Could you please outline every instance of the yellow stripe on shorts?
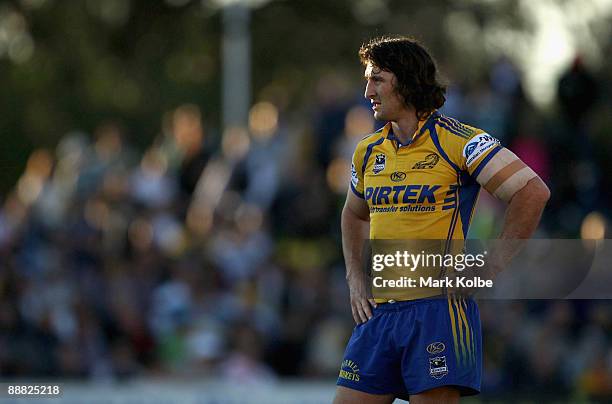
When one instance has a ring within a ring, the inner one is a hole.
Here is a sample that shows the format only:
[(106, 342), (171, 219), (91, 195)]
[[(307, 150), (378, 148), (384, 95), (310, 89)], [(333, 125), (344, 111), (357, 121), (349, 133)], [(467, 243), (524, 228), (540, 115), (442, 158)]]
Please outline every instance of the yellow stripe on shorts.
[(451, 296), (447, 297), (447, 298), (449, 314), (452, 331), (454, 342), (454, 349), (457, 362), (459, 362), (459, 347), (456, 327), (454, 310), (451, 304)]
[(465, 328), (465, 342), (467, 347), (468, 355), (467, 359), (470, 363), (472, 360), (472, 355), (473, 351), (472, 350), (471, 337), (470, 326), (465, 313), (463, 306), (465, 304), (465, 300), (461, 299), (458, 304), (460, 317)]
[(456, 299), (453, 299), (453, 303), (457, 311), (457, 318), (459, 333), (459, 344), (461, 348), (461, 363), (463, 364), (464, 361), (467, 357), (466, 347), (464, 341), (464, 333), (462, 325), (461, 310), (459, 305)]

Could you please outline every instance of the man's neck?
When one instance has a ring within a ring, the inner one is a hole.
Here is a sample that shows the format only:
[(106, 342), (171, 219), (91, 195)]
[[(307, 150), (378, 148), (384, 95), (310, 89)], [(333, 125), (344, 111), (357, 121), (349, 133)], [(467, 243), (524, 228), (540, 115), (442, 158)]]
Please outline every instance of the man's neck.
[(403, 144), (408, 144), (412, 139), (415, 132), (418, 127), (418, 120), (415, 114), (410, 114), (404, 117), (392, 122), (393, 133), (396, 138)]

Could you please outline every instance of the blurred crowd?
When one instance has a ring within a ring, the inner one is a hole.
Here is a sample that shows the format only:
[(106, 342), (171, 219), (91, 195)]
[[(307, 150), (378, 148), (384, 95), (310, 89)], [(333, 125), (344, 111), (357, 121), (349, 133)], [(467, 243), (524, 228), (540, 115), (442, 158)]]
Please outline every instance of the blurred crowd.
[[(119, 122), (103, 122), (91, 133), (68, 132), (54, 150), (34, 150), (14, 189), (3, 197), (0, 212), (0, 376), (4, 378), (84, 378), (102, 382), (140, 377), (193, 379), (220, 378), (243, 383), (274, 383), (284, 377), (323, 378), (333, 385), (352, 326), (340, 244), (339, 219), (348, 184), (351, 153), (358, 140), (378, 127), (361, 92), (331, 73), (316, 86), (316, 104), (293, 116), (273, 101), (258, 102), (251, 108), (248, 128), (227, 128), (222, 134), (207, 126), (198, 107), (187, 103), (162, 116), (161, 133), (143, 153), (130, 146), (129, 136)], [(604, 238), (612, 204), (608, 177), (610, 142), (610, 76), (591, 72), (578, 57), (559, 80), (556, 108), (544, 113), (529, 103), (523, 92), (520, 73), (510, 61), (501, 57), (479, 82), (451, 84), (443, 112), (495, 135), (541, 175), (553, 192), (537, 238)], [(612, 303), (605, 301), (490, 301), (481, 303), (485, 352), (484, 389), (490, 397), (532, 392), (535, 385), (541, 395), (612, 397)], [(504, 207), (483, 193), (469, 235), (474, 238), (496, 237)]]

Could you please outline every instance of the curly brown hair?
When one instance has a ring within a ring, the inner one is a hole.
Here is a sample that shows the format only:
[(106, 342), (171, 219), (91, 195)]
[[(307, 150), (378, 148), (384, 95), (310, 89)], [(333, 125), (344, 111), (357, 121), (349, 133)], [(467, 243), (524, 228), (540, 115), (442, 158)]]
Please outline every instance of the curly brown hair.
[(396, 77), (397, 81), (395, 88), (402, 97), (407, 105), (412, 105), (416, 109), (418, 120), (424, 119), (429, 113), (443, 105), (445, 101), (446, 86), (438, 82), (436, 65), (426, 49), (414, 39), (402, 36), (383, 36), (372, 39), (361, 46), (359, 50), (359, 55), (361, 62), (364, 66), (371, 63), (376, 67), (393, 73)]

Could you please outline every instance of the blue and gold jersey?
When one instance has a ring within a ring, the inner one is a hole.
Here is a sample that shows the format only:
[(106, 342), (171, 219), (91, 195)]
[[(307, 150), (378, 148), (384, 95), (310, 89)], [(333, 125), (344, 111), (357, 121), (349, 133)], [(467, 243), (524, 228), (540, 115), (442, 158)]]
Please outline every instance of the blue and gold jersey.
[[(421, 249), (428, 253), (461, 253), (484, 176), (493, 182), (503, 182), (500, 176), (495, 176), (498, 166), (505, 166), (506, 158), (499, 158), (510, 152), (502, 148), (498, 140), (479, 129), (465, 125), (436, 111), (425, 120), (420, 122), (411, 142), (402, 146), (393, 134), (391, 123), (363, 139), (356, 148), (352, 164), (351, 188), (353, 193), (367, 202), (370, 215), (370, 237), (374, 254), (391, 254), (395, 251)], [(390, 299), (407, 300), (439, 295), (444, 292), (439, 288), (406, 287), (402, 288), (378, 287), (375, 283), (372, 291), (375, 299), (380, 302)], [(400, 279), (407, 276), (416, 280), (450, 270), (446, 268), (420, 266), (416, 270), (408, 272), (403, 268), (394, 267), (385, 268), (385, 279)], [(402, 240), (396, 245), (382, 240)], [(430, 244), (414, 241), (409, 240), (433, 240)], [(508, 170), (501, 175), (513, 174)], [(480, 175), (486, 167), (485, 175)]]
[(393, 134), (391, 123), (365, 138), (357, 146), (352, 160), (351, 187), (353, 193), (367, 202), (370, 212), (370, 239), (462, 239), (466, 237), (481, 185), (475, 180), (494, 155), (502, 149), (498, 141), (481, 130), (463, 124), (436, 111), (425, 120), (420, 122), (412, 141), (406, 145), (401, 145)]

